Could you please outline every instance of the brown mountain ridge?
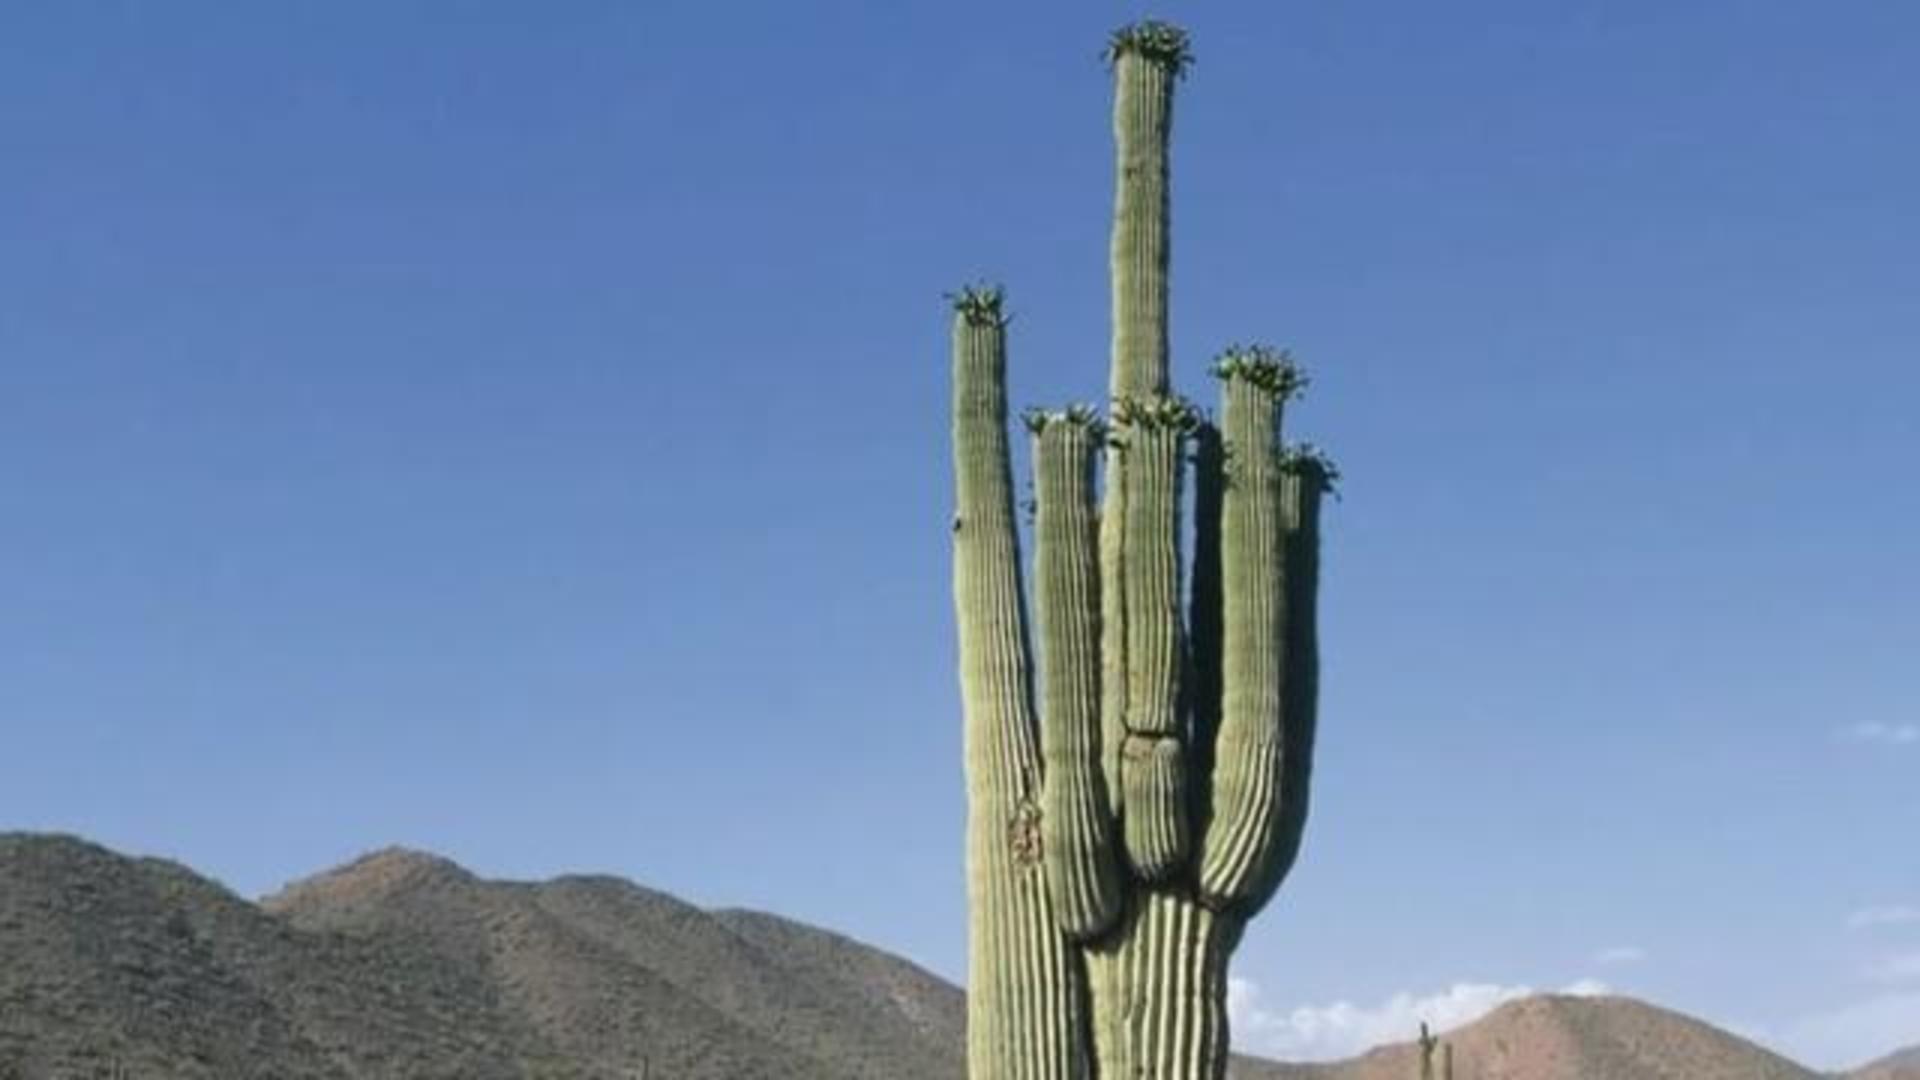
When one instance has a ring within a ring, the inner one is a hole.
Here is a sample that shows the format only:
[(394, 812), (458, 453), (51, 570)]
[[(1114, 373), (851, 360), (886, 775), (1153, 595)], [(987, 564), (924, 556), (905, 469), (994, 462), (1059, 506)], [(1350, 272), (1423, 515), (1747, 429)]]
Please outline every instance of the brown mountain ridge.
[[(1625, 997), (1596, 997), (1547, 994), (1512, 1002), (1444, 1036), (1453, 1047), (1457, 1080), (1643, 1080), (1821, 1080), (1823, 1075), (1697, 1020)], [(1355, 1059), (1329, 1066), (1277, 1066), (1243, 1070), (1243, 1080), (1410, 1080), (1420, 1075), (1417, 1046), (1398, 1044), (1375, 1049)]]
[(1920, 1044), (1879, 1059), (1849, 1075), (1849, 1080), (1920, 1080)]
[(143, 1078), (500, 1078), (769, 1078), (960, 1077), (963, 1003), (960, 991), (917, 967), (845, 938), (771, 916), (707, 911), (614, 878), (566, 877), (543, 883), (485, 882), (443, 858), (398, 850), (382, 851), (309, 879), (255, 905), (171, 862), (129, 858), (73, 838), (14, 834), (0, 843), (0, 1079), (49, 1080), (123, 1074)]
[[(124, 856), (71, 836), (0, 833), (0, 1080), (64, 1080), (99, 1077), (469, 1080), (757, 1080), (957, 1080), (964, 1075), (963, 993), (916, 965), (839, 935), (764, 913), (704, 910), (616, 877), (570, 875), (543, 882), (487, 881), (438, 856), (390, 848), (296, 883), (256, 905), (170, 861)], [(1513, 1003), (1451, 1034), (1459, 1080), (1818, 1080), (1819, 1075), (1704, 1023), (1628, 999), (1544, 996)], [(1418, 1074), (1414, 1048), (1397, 1044), (1342, 1063), (1295, 1066), (1243, 1058), (1233, 1067), (1235, 1080), (1404, 1080)], [(1917, 1080), (1907, 1061), (1890, 1059), (1852, 1075), (1852, 1080)]]

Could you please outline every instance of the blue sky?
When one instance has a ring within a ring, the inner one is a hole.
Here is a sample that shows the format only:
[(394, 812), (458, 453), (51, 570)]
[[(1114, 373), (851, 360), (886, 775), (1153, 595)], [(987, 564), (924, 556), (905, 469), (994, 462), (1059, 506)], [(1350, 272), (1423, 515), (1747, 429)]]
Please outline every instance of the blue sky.
[[(1110, 167), (1102, 36), (1145, 8), (983, 3), (35, 4), (0, 10), (0, 828), (58, 829), (185, 861), (251, 895), (387, 842), (435, 849), (497, 877), (611, 870), (709, 904), (765, 907), (854, 933), (956, 976), (963, 967), (960, 746), (950, 607), (944, 289), (985, 274), (1011, 290), (1016, 401), (1085, 400), (1104, 387)], [(1243, 1043), (1318, 1056), (1515, 993), (1595, 980), (1750, 1032), (1824, 1066), (1920, 1041), (1920, 708), (1916, 374), (1920, 8), (1893, 2), (1360, 3), (1167, 3), (1151, 10), (1191, 26), (1200, 60), (1182, 92), (1175, 148), (1174, 367), (1191, 391), (1219, 345), (1255, 337), (1291, 345), (1317, 375), (1293, 429), (1335, 450), (1350, 480), (1329, 521), (1319, 787), (1302, 865), (1238, 956)]]

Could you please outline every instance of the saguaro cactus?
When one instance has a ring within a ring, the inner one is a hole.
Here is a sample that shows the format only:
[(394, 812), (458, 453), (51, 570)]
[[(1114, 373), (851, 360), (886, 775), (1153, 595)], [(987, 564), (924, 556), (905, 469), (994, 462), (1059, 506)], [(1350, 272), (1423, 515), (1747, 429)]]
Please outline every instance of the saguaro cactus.
[[(1112, 237), (1113, 341), (1109, 420), (1087, 407), (1028, 413), (1035, 482), (1034, 571), (1040, 642), (1038, 704), (1014, 505), (1005, 387), (1006, 317), (998, 288), (970, 287), (953, 296), (955, 571), (966, 738), (970, 928), (969, 1069), (974, 1080), (1216, 1080), (1227, 1068), (1226, 964), (1246, 922), (1269, 900), (1293, 864), (1306, 818), (1317, 687), (1316, 603), (1321, 499), (1335, 477), (1325, 458), (1280, 442), (1281, 408), (1305, 383), (1286, 353), (1261, 346), (1229, 347), (1214, 366), (1224, 400), (1217, 423), (1168, 391), (1168, 153), (1173, 87), (1190, 60), (1185, 32), (1153, 21), (1118, 30), (1110, 41), (1118, 179)], [(1190, 473), (1195, 518), (1190, 562), (1182, 556), (1183, 485)], [(1105, 459), (1104, 494), (1096, 493), (1096, 467)]]
[[(1420, 1067), (1419, 1080), (1453, 1080), (1453, 1047), (1451, 1043), (1443, 1041), (1431, 1033), (1427, 1024), (1422, 1021), (1418, 1043), (1420, 1050)], [(1439, 1063), (1436, 1068), (1436, 1056)]]

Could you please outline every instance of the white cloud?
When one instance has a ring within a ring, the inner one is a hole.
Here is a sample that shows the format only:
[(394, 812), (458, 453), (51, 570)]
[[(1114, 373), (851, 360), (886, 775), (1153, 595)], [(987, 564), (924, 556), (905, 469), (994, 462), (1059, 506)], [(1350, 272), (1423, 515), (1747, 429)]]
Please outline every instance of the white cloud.
[(1870, 744), (1902, 746), (1920, 744), (1920, 724), (1906, 723), (1889, 723), (1878, 721), (1863, 721), (1852, 725), (1843, 730), (1843, 736), (1850, 741)]
[[(1866, 970), (1867, 977), (1879, 982), (1897, 982), (1920, 979), (1920, 951), (1890, 955), (1882, 958), (1869, 965)], [(1920, 1028), (1915, 1032), (1920, 1035)]]
[(1871, 927), (1920, 923), (1920, 906), (1904, 905), (1882, 905), (1863, 908), (1852, 913), (1848, 919), (1848, 925), (1856, 930)]
[[(1530, 986), (1459, 982), (1444, 990), (1423, 995), (1400, 991), (1372, 1008), (1343, 1001), (1321, 1006), (1305, 1005), (1288, 1010), (1274, 1009), (1263, 1001), (1259, 987), (1249, 979), (1230, 978), (1228, 1003), (1235, 1045), (1248, 1051), (1288, 1060), (1331, 1060), (1353, 1056), (1378, 1045), (1415, 1039), (1422, 1021), (1441, 1032), (1475, 1021), (1502, 1004), (1536, 993)], [(1606, 984), (1585, 978), (1563, 989), (1562, 993), (1594, 995), (1610, 992)]]
[(1920, 1032), (1920, 992), (1897, 992), (1882, 995), (1819, 1014), (1808, 1016), (1781, 1027), (1769, 1043), (1805, 1064), (1820, 1069), (1849, 1069), (1911, 1044)]
[(1647, 958), (1647, 951), (1640, 946), (1623, 945), (1604, 948), (1596, 952), (1592, 958), (1595, 963), (1604, 966), (1618, 966), (1639, 963)]

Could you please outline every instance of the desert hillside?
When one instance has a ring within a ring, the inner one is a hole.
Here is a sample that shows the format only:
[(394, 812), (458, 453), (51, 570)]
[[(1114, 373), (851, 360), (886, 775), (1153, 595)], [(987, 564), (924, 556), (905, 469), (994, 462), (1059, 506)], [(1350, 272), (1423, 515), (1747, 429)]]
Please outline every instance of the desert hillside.
[(960, 991), (912, 965), (839, 936), (762, 914), (711, 913), (613, 878), (570, 877), (539, 884), (484, 882), (444, 859), (403, 851), (384, 851), (302, 882), (256, 906), (172, 863), (126, 857), (66, 836), (0, 837), (0, 1077), (34, 1080), (108, 1075), (115, 1066), (140, 1077), (197, 1078), (631, 1078), (646, 1068), (654, 1078), (884, 1078), (961, 1075)]
[[(1454, 1047), (1455, 1080), (1805, 1080), (1821, 1080), (1821, 1075), (1730, 1034), (1688, 1017), (1627, 998), (1542, 995), (1507, 1004), (1478, 1021), (1446, 1034)], [(1378, 1048), (1350, 1061), (1320, 1066), (1244, 1066), (1237, 1080), (1408, 1080), (1419, 1075), (1417, 1046), (1399, 1044)]]
[[(287, 1080), (534, 1080), (538, 1078), (689, 1080), (938, 1080), (963, 1076), (963, 994), (918, 966), (838, 935), (767, 914), (704, 910), (616, 877), (569, 876), (538, 883), (487, 881), (437, 856), (391, 848), (296, 883), (256, 905), (172, 862), (124, 856), (71, 836), (0, 835), (0, 1080), (74, 1080), (124, 1076), (199, 1079), (270, 1076)], [(1512, 1003), (1452, 1033), (1457, 1080), (1819, 1080), (1820, 1075), (1699, 1021), (1629, 999), (1543, 996)], [(1235, 1062), (1235, 1080), (1404, 1080), (1417, 1075), (1417, 1050), (1401, 1043), (1338, 1064), (1290, 1065), (1246, 1059)], [(1856, 1072), (1849, 1080), (1920, 1080), (1920, 1047)]]
[(1920, 1045), (1916, 1045), (1878, 1060), (1850, 1075), (1849, 1080), (1920, 1080)]

